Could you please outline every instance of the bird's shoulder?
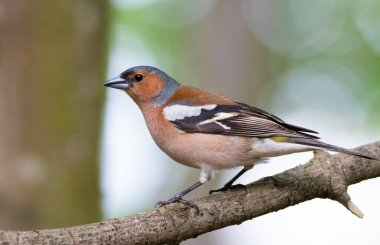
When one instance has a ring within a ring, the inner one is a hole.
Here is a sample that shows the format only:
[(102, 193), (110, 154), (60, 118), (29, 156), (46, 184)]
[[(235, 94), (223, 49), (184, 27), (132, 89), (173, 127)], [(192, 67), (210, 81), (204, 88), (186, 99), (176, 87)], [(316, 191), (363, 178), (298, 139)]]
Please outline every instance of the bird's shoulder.
[(197, 106), (209, 104), (234, 104), (235, 102), (231, 99), (219, 94), (215, 93), (209, 91), (194, 87), (181, 85), (169, 99), (164, 106), (168, 106), (176, 104), (181, 104), (191, 106)]

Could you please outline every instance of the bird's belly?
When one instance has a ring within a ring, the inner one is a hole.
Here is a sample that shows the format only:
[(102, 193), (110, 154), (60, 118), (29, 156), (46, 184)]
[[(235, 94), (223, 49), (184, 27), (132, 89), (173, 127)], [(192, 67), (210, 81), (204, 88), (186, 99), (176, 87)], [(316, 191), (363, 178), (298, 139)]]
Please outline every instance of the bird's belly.
[(270, 139), (266, 139), (252, 138), (252, 152), (254, 156), (261, 157), (273, 157), (278, 156), (285, 155), (298, 152), (311, 151), (310, 147), (297, 144), (282, 142), (276, 142)]
[(189, 167), (200, 168), (201, 166), (206, 164), (215, 169), (223, 169), (247, 165), (251, 165), (257, 161), (258, 159), (252, 157), (251, 146), (251, 140), (248, 138), (240, 137), (209, 134), (193, 133), (178, 133), (175, 136), (167, 138), (171, 140), (161, 141), (155, 140), (156, 142), (163, 151), (176, 161)]

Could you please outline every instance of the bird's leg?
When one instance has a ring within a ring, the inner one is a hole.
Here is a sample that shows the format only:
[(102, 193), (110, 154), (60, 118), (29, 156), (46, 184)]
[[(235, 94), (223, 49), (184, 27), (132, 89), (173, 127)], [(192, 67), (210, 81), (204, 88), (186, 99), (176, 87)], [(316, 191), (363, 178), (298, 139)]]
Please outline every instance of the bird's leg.
[(161, 207), (168, 204), (176, 202), (180, 202), (185, 204), (192, 208), (195, 208), (199, 214), (199, 209), (197, 205), (195, 205), (193, 201), (181, 199), (184, 196), (193, 190), (197, 188), (211, 179), (213, 171), (213, 168), (208, 165), (204, 164), (201, 167), (201, 173), (200, 171), (199, 181), (198, 181), (191, 186), (186, 189), (172, 198), (166, 201), (161, 201), (157, 202), (156, 207), (158, 206)]
[(197, 205), (195, 205), (193, 201), (187, 200), (182, 199), (183, 195), (184, 196), (193, 190), (197, 188), (203, 184), (201, 181), (198, 181), (180, 193), (176, 195), (172, 198), (166, 201), (160, 201), (156, 203), (156, 207), (160, 207), (176, 202), (180, 202), (185, 204), (191, 207), (191, 208), (195, 208), (199, 213), (199, 209)]
[(210, 190), (209, 193), (210, 195), (215, 192), (219, 192), (229, 190), (236, 187), (245, 187), (245, 186), (241, 184), (235, 185), (233, 187), (233, 183), (241, 176), (246, 172), (252, 168), (252, 167), (249, 168), (245, 167), (240, 171), (231, 179), (221, 188), (214, 190)]

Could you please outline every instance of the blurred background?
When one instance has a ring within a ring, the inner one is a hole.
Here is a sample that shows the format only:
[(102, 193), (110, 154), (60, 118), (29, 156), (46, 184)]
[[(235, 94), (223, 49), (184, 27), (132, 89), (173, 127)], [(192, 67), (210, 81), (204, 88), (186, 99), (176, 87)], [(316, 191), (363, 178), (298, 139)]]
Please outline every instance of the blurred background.
[[(103, 81), (134, 65), (152, 65), (162, 69), (182, 83), (204, 88), (265, 109), (291, 123), (319, 131), (324, 141), (349, 148), (380, 140), (380, 2), (375, 0), (362, 1), (230, 0), (74, 0), (1, 0), (0, 5), (0, 136), (0, 229), (38, 229), (78, 225), (109, 218), (125, 216), (153, 208), (156, 201), (168, 199), (196, 181), (200, 172), (175, 163), (159, 150), (150, 137), (138, 108), (128, 96), (120, 91), (103, 88)], [(351, 186), (349, 192), (353, 200), (366, 215), (361, 221), (335, 202), (317, 199), (231, 227), (203, 235), (183, 244), (306, 244), (359, 244), (379, 244), (378, 231), (380, 216), (379, 178)], [(240, 179), (240, 183), (247, 183), (304, 163), (313, 156), (311, 152), (270, 159), (269, 164), (259, 165)], [(215, 179), (187, 197), (192, 198), (207, 195), (208, 190), (222, 186), (238, 169), (218, 173)]]

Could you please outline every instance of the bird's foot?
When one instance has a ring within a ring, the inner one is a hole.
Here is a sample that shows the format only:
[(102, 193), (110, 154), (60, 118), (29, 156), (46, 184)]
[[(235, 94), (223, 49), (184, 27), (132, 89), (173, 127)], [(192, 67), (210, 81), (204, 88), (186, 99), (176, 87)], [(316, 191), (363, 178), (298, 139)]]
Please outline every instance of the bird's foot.
[(174, 197), (166, 201), (160, 201), (156, 203), (155, 208), (160, 207), (173, 203), (182, 203), (192, 208), (196, 209), (197, 213), (199, 213), (199, 208), (193, 201), (189, 200), (182, 199), (182, 197), (177, 195), (177, 196)]
[(209, 191), (209, 195), (210, 195), (215, 192), (220, 192), (230, 190), (244, 188), (246, 191), (246, 186), (242, 184), (235, 184), (237, 185), (232, 185), (228, 186), (226, 185), (223, 187), (215, 190), (211, 190)]

